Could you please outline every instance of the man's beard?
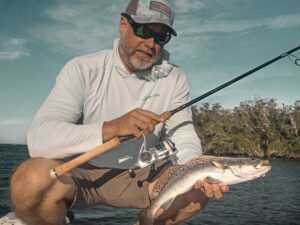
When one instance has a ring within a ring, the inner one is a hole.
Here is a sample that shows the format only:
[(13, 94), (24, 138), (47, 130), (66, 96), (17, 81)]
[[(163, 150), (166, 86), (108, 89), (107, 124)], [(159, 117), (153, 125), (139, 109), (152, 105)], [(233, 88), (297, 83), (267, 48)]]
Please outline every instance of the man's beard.
[[(129, 47), (129, 46), (126, 42), (126, 41), (121, 38), (120, 41), (120, 47), (122, 50), (122, 52), (120, 52), (120, 56), (121, 55), (132, 72), (138, 72), (143, 71), (149, 69), (156, 63), (157, 63), (160, 58), (160, 54), (156, 55), (156, 54), (153, 50), (148, 48), (144, 46), (140, 46), (136, 49)], [(139, 52), (144, 52), (142, 53), (149, 55), (150, 60), (141, 58), (143, 57), (138, 57), (136, 53)]]

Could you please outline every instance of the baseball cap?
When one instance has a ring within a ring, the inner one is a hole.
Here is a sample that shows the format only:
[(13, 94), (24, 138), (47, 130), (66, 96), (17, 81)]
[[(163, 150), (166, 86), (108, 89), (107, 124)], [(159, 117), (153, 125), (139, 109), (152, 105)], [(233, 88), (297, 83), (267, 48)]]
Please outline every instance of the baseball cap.
[(174, 12), (172, 9), (170, 4), (165, 0), (131, 0), (126, 9), (125, 13), (131, 16), (134, 21), (139, 24), (156, 23), (164, 24), (165, 25), (169, 27), (171, 32), (174, 36), (177, 36), (177, 33), (173, 27), (172, 28), (174, 17)]

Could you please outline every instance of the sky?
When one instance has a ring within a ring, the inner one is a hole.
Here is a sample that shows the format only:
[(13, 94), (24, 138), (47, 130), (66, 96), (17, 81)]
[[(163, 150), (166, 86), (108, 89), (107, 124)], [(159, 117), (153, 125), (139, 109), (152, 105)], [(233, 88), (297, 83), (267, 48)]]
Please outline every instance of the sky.
[[(73, 57), (111, 48), (114, 39), (118, 37), (118, 25), (121, 12), (125, 10), (129, 0), (49, 0), (45, 1), (35, 0), (0, 0), (0, 143), (25, 144), (27, 131), (34, 116), (50, 92), (55, 83), (56, 76), (64, 64)], [(300, 45), (300, 0), (169, 0), (176, 12), (174, 26), (178, 34), (165, 47), (171, 54), (170, 62), (179, 66), (187, 75), (190, 85), (191, 98), (195, 98), (216, 87), (291, 49)], [(289, 59), (285, 58), (218, 92), (202, 101), (212, 104), (219, 103), (225, 108), (233, 108), (243, 101), (259, 98), (275, 98), (278, 105), (293, 105), (296, 100), (300, 100), (300, 68), (293, 64)], [(300, 57), (300, 51), (293, 53)]]

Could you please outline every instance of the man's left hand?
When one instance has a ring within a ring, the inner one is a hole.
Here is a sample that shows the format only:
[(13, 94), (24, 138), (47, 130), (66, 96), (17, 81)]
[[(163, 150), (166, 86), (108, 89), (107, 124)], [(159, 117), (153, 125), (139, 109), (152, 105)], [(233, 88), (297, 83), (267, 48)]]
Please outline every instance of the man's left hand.
[(203, 181), (199, 180), (199, 181), (195, 183), (194, 187), (197, 191), (197, 189), (202, 189), (206, 196), (210, 198), (210, 197), (221, 198), (225, 192), (229, 191), (229, 187), (227, 185), (213, 184)]

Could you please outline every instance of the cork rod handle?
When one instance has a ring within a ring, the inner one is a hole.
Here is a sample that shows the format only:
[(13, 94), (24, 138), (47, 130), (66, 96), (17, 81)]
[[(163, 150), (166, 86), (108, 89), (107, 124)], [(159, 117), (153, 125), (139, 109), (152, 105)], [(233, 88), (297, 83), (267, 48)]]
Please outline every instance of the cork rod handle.
[(52, 178), (56, 178), (75, 168), (80, 165), (86, 162), (99, 155), (104, 153), (120, 144), (120, 141), (118, 137), (116, 137), (95, 148), (71, 160), (55, 168), (50, 170), (50, 175)]

